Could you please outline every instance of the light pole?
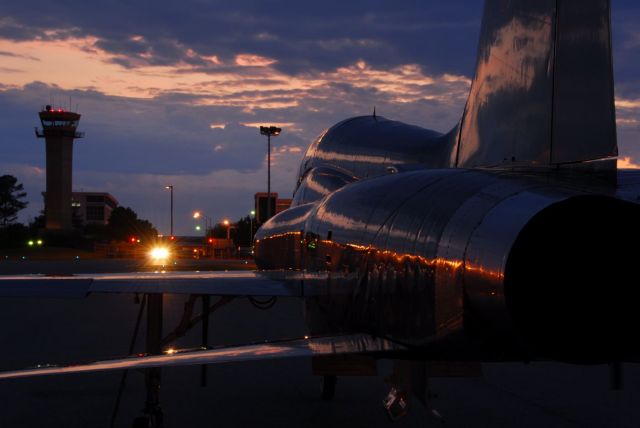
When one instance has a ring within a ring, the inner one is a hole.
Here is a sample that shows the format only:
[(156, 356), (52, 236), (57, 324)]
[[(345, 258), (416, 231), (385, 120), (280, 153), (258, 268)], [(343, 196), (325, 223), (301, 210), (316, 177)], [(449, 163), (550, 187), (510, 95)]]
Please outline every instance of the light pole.
[(250, 241), (249, 239), (250, 246), (253, 246), (253, 218), (255, 215), (255, 210), (251, 210), (253, 211), (250, 211)]
[(278, 136), (281, 132), (281, 128), (273, 126), (260, 126), (260, 131), (261, 135), (266, 135), (268, 139), (268, 177), (267, 201), (267, 212), (266, 221), (271, 217), (271, 200), (270, 177), (270, 157), (271, 151), (270, 140), (271, 136)]
[(194, 219), (204, 218), (205, 222), (205, 234), (206, 242), (211, 245), (211, 257), (215, 259), (215, 246), (214, 241), (212, 238), (211, 230), (212, 228), (212, 219), (204, 214), (200, 211), (196, 211), (192, 214)]
[(211, 218), (205, 215), (200, 211), (195, 211), (193, 214), (193, 218), (196, 219), (203, 218), (205, 221), (205, 237), (208, 237), (211, 227), (212, 227), (211, 222)]
[(226, 241), (227, 239), (226, 246), (226, 250), (228, 258), (231, 254), (230, 243), (230, 234), (231, 224), (229, 220), (224, 218), (223, 223), (227, 228)]
[(223, 222), (223, 223), (227, 228), (227, 232), (226, 239), (229, 240), (230, 240), (230, 228), (231, 230), (230, 221), (226, 219)]
[(173, 199), (174, 186), (172, 185), (168, 185), (164, 187), (166, 188), (164, 189), (170, 190), (170, 237), (173, 237), (174, 233), (173, 224), (173, 208), (174, 204)]

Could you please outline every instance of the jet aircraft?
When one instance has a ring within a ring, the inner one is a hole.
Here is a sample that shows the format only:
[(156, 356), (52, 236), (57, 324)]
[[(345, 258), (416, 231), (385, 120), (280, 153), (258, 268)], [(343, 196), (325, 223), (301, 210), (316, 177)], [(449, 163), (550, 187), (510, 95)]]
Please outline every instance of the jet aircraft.
[[(156, 376), (158, 367), (308, 356), (324, 379), (324, 398), (331, 397), (336, 375), (359, 371), (371, 364), (368, 357), (397, 359), (396, 381), (385, 404), (391, 416), (399, 416), (411, 394), (428, 406), (427, 381), (437, 361), (472, 373), (480, 362), (552, 360), (583, 364), (638, 362), (638, 347), (633, 335), (640, 324), (634, 306), (635, 257), (620, 241), (636, 242), (640, 237), (640, 174), (616, 169), (617, 149), (609, 0), (486, 0), (479, 42), (477, 66), (461, 121), (446, 134), (372, 115), (346, 119), (323, 132), (308, 148), (300, 167), (291, 208), (271, 218), (257, 231), (255, 257), (259, 271), (200, 274), (187, 273), (86, 275), (71, 278), (9, 277), (0, 280), (1, 295), (85, 295), (89, 293), (146, 293), (150, 329), (161, 324), (163, 292), (208, 296), (296, 296), (304, 299), (308, 336), (290, 341), (181, 352), (164, 352), (158, 335), (148, 334), (149, 354), (82, 365), (49, 366), (0, 373), (0, 379), (106, 370), (148, 368), (148, 418), (157, 427), (160, 423)], [(331, 364), (335, 355), (350, 355), (337, 366)]]

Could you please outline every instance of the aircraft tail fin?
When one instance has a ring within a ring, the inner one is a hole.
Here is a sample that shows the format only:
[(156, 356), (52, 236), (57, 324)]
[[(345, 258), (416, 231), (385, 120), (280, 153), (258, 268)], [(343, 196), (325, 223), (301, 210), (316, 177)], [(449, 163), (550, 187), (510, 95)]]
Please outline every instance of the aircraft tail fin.
[(617, 156), (617, 150), (610, 26), (610, 0), (486, 0), (479, 45), (476, 73), (460, 126), (455, 164), (459, 167), (473, 167), (554, 165), (595, 160)]

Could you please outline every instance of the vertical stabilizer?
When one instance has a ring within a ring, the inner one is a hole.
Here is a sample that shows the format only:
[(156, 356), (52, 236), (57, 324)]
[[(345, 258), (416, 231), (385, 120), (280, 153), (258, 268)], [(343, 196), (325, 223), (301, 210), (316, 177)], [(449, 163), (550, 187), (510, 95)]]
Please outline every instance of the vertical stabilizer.
[(610, 0), (486, 0), (482, 25), (476, 73), (460, 126), (456, 162), (458, 167), (487, 167), (511, 165), (551, 165), (587, 161), (617, 156), (610, 26)]

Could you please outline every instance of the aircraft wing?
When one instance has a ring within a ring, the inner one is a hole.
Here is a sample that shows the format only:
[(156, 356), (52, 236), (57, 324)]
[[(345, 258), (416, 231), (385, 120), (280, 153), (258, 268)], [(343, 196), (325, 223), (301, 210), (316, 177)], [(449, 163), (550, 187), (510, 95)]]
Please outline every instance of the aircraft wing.
[(9, 276), (0, 276), (0, 297), (34, 297), (81, 298), (93, 293), (148, 293), (193, 294), (228, 296), (267, 296), (302, 297), (304, 274), (293, 271), (272, 271), (268, 272), (254, 271), (185, 272), (153, 272), (57, 276), (35, 275)]
[(153, 368), (190, 365), (215, 364), (300, 357), (325, 356), (329, 355), (373, 353), (407, 350), (403, 346), (385, 339), (363, 334), (299, 339), (261, 343), (256, 344), (190, 351), (181, 351), (169, 350), (161, 355), (140, 355), (117, 359), (99, 361), (85, 364), (65, 365), (39, 365), (33, 368), (22, 370), (0, 372), (0, 380), (5, 379), (52, 375), (94, 372), (112, 370)]

